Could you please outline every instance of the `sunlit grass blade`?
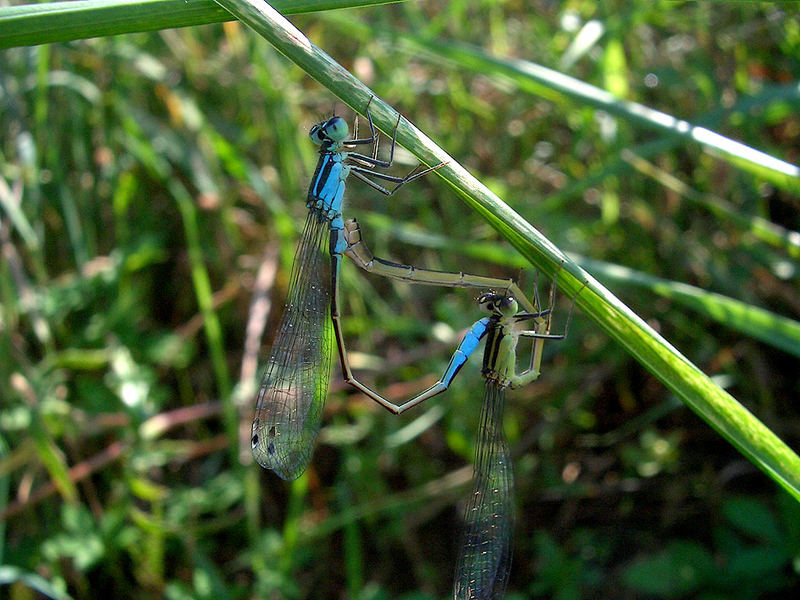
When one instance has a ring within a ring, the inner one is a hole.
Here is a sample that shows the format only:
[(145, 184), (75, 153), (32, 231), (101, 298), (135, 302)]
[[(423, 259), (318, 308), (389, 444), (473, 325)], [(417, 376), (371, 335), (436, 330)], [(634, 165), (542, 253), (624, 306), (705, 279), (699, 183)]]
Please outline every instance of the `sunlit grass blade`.
[(791, 258), (800, 258), (800, 233), (786, 229), (761, 217), (742, 214), (736, 208), (726, 201), (712, 195), (703, 194), (695, 190), (673, 175), (664, 171), (657, 166), (632, 152), (625, 150), (622, 154), (622, 159), (629, 163), (639, 172), (649, 176), (665, 187), (676, 192), (685, 198), (705, 208), (721, 219), (733, 222), (744, 231), (748, 231), (759, 240), (785, 251)]
[(21, 209), (20, 203), (20, 199), (10, 188), (5, 178), (0, 178), (0, 206), (21, 236), (30, 250), (35, 251), (39, 248), (39, 240), (29, 220)]
[[(550, 275), (559, 269), (559, 288), (570, 296), (578, 295), (576, 305), (609, 335), (619, 343), (724, 437), (792, 494), (800, 500), (800, 458), (773, 433), (732, 397), (719, 387), (601, 284), (568, 258), (546, 238), (410, 123), (401, 119), (396, 139), (426, 164), (448, 163), (436, 172), (475, 210), (536, 267)], [(373, 93), (268, 5), (252, 0), (219, 0), (220, 4), (250, 26), (305, 71), (358, 112), (362, 113)], [(385, 132), (390, 131), (398, 114), (376, 96), (370, 106), (375, 124)]]
[[(735, 114), (764, 114), (766, 108), (773, 106), (788, 106), (798, 101), (799, 96), (797, 85), (775, 85), (763, 89), (757, 93), (739, 98), (735, 103), (724, 111), (719, 109), (694, 117), (696, 122), (707, 127), (713, 127), (725, 121), (726, 117)], [(562, 189), (554, 192), (542, 201), (541, 208), (547, 210), (555, 210), (563, 206), (569, 199), (578, 197), (587, 190), (599, 184), (609, 176), (629, 172), (632, 164), (626, 159), (630, 155), (626, 152), (614, 159), (606, 159), (600, 168), (594, 168), (578, 180), (573, 181)], [(649, 158), (670, 151), (684, 143), (684, 139), (677, 136), (664, 136), (627, 149), (631, 153), (641, 158)]]
[[(719, 134), (705, 127), (699, 126), (638, 103), (618, 98), (607, 91), (562, 73), (528, 61), (517, 59), (491, 57), (479, 48), (455, 43), (430, 42), (410, 36), (401, 36), (401, 40), (410, 46), (415, 53), (423, 52), (429, 56), (454, 62), (460, 66), (490, 76), (498, 76), (511, 81), (522, 90), (549, 99), (567, 98), (582, 105), (588, 105), (605, 111), (626, 121), (671, 137), (677, 137), (689, 143), (697, 143), (705, 150), (740, 168), (794, 193), (800, 192), (800, 167), (794, 165)], [(795, 88), (795, 101), (800, 98), (800, 88)]]
[[(106, 36), (223, 22), (233, 20), (232, 16), (212, 0), (78, 0), (71, 1), (24, 5), (0, 8), (0, 49)], [(399, 2), (403, 0), (277, 0), (272, 3), (283, 14), (297, 14), (325, 10)]]
[(230, 449), (235, 465), (238, 460), (238, 414), (232, 398), (230, 377), (225, 357), (225, 347), (219, 317), (214, 307), (211, 282), (204, 260), (196, 208), (189, 193), (181, 183), (172, 177), (167, 183), (177, 203), (182, 217), (191, 267), (191, 271), (195, 294), (204, 324), (204, 329), (208, 343), (220, 396), (224, 402), (224, 415), (227, 432), (230, 440)]
[(17, 567), (3, 564), (0, 568), (0, 586), (14, 586), (14, 584), (21, 584), (41, 594), (45, 597), (57, 600), (71, 600), (72, 596), (62, 590), (57, 586), (52, 584), (45, 578), (33, 572), (25, 571)]
[(794, 355), (800, 357), (800, 323), (758, 307), (729, 297), (680, 282), (671, 281), (624, 267), (586, 258), (576, 258), (577, 262), (604, 280), (642, 287), (706, 316), (730, 328)]

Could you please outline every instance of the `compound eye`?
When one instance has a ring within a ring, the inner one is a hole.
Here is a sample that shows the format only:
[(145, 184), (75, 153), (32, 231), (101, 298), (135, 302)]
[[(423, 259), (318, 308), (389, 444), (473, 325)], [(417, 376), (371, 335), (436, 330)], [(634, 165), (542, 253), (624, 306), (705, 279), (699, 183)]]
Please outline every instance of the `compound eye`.
[(478, 303), (481, 309), (485, 312), (492, 314), (496, 313), (496, 303), (498, 299), (498, 295), (491, 293), (485, 293), (478, 298)]
[(344, 119), (340, 117), (333, 117), (322, 125), (322, 130), (324, 131), (324, 135), (329, 139), (335, 142), (340, 142), (346, 139), (348, 135), (348, 126)]
[(317, 145), (321, 145), (324, 140), (324, 132), (323, 127), (326, 123), (318, 123), (313, 126), (309, 132), (309, 137), (313, 143)]
[(517, 301), (512, 297), (504, 297), (499, 300), (497, 304), (498, 310), (502, 315), (507, 317), (515, 315), (519, 309)]

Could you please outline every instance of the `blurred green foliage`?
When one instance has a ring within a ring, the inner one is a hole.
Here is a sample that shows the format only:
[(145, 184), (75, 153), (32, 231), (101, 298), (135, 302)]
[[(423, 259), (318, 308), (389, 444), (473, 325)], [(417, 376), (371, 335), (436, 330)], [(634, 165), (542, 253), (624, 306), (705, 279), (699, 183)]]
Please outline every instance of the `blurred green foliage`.
[[(431, 599), (447, 597), (478, 412), (478, 366), (469, 364), (448, 393), (402, 417), (393, 417), (334, 381), (320, 444), (308, 475), (289, 485), (258, 469), (248, 457), (254, 371), (242, 367), (251, 299), (263, 268), (272, 305), (263, 339), (268, 344), (279, 318), (315, 151), (305, 136), (312, 123), (341, 109), (327, 93), (247, 29), (232, 23), (1, 51), (0, 56), (0, 453), (0, 590), (10, 598), (46, 597)], [(798, 195), (787, 187), (636, 124), (546, 91), (520, 90), (485, 63), (466, 69), (402, 40), (404, 34), (436, 44), (469, 41), (493, 56), (523, 58), (555, 69), (796, 164), (800, 155), (800, 18), (792, 4), (628, 2), (456, 2), (407, 3), (308, 15), (293, 20), (307, 35), (451, 153), (564, 250), (661, 278), (654, 283), (617, 275), (607, 280), (631, 306), (786, 441), (798, 446), (798, 355), (691, 309), (657, 290), (662, 280), (687, 283), (793, 319), (800, 311), (796, 254), (747, 226), (756, 216), (792, 232), (800, 229)], [(646, 371), (575, 313), (567, 341), (547, 345), (541, 381), (510, 396), (506, 426), (515, 457), (518, 512), (516, 548), (508, 598), (783, 598), (799, 588), (798, 505), (675, 399)], [(365, 276), (347, 263), (343, 273), (347, 331), (356, 361), (397, 400), (440, 375), (460, 332), (477, 318), (471, 293), (406, 286)], [(348, 188), (347, 214), (360, 217), (375, 254), (430, 267), (514, 277), (527, 265), (433, 176), (388, 199), (353, 181)], [(399, 174), (415, 161), (399, 156)], [(666, 184), (669, 174), (692, 190)], [(725, 217), (708, 206), (726, 202)], [(649, 159), (647, 169), (625, 152)]]

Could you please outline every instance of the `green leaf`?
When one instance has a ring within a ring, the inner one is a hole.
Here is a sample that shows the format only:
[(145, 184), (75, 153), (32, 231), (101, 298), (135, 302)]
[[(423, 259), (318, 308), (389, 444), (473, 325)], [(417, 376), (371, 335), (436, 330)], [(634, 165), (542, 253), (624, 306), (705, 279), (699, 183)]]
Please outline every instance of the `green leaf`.
[(713, 558), (702, 545), (691, 541), (673, 541), (664, 550), (651, 557), (638, 560), (624, 571), (623, 578), (626, 585), (642, 593), (658, 595), (667, 598), (675, 598), (696, 591), (712, 578), (716, 568)]
[(753, 548), (743, 548), (734, 553), (727, 558), (726, 570), (734, 582), (738, 580), (750, 582), (760, 580), (764, 582), (759, 586), (762, 593), (772, 589), (780, 589), (785, 583), (782, 579), (785, 565), (789, 561), (789, 557), (783, 548), (769, 547), (757, 547)]
[(752, 498), (746, 497), (736, 497), (727, 499), (722, 508), (724, 516), (740, 531), (756, 539), (769, 543), (776, 544), (783, 540), (785, 536), (780, 527), (777, 520), (764, 504)]

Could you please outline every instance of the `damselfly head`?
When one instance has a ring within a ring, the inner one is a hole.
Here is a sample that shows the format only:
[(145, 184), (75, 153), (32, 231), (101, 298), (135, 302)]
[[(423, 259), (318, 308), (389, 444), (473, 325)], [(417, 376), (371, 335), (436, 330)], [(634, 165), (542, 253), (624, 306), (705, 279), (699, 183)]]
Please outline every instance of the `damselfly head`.
[(321, 145), (326, 142), (340, 142), (346, 139), (349, 133), (347, 124), (343, 118), (335, 116), (316, 124), (310, 129), (309, 136), (314, 144)]
[(510, 317), (516, 314), (519, 309), (517, 301), (513, 297), (492, 293), (486, 293), (479, 297), (478, 302), (483, 311), (503, 317)]

